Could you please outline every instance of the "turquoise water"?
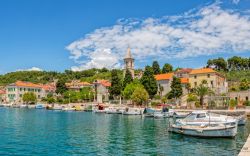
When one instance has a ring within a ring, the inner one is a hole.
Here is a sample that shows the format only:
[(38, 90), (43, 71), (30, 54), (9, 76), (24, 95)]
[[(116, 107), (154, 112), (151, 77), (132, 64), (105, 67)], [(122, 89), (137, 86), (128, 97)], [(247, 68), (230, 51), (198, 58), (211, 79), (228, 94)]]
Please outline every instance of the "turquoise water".
[(28, 109), (0, 108), (0, 155), (84, 155), (166, 155), (170, 156), (181, 155), (201, 155), (205, 156), (218, 155), (223, 155), (228, 156), (233, 155), (237, 155), (244, 143), (250, 131), (250, 122), (248, 121), (247, 126), (239, 127), (238, 136), (234, 139), (203, 139), (185, 136), (169, 133), (166, 130), (169, 120), (165, 119), (142, 118), (138, 116), (128, 116), (105, 114), (93, 114), (89, 112), (66, 112)]

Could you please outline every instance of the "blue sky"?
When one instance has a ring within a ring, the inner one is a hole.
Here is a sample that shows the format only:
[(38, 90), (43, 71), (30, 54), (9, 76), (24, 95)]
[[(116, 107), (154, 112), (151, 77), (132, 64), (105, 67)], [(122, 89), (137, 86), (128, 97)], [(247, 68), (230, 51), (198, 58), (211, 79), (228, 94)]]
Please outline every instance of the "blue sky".
[[(245, 56), (250, 57), (250, 43), (246, 36), (249, 38), (250, 28), (250, 0), (233, 1), (191, 0), (187, 1), (179, 0), (125, 0), (108, 0), (104, 1), (96, 0), (27, 0), (23, 1), (17, 0), (1, 0), (0, 3), (0, 74), (18, 70), (26, 70), (39, 68), (44, 70), (63, 71), (66, 69), (81, 70), (96, 67), (106, 66), (110, 68), (119, 67), (123, 66), (121, 61), (129, 45), (137, 61), (135, 67), (140, 68), (147, 64), (151, 64), (153, 60), (157, 60), (162, 64), (166, 62), (172, 63), (176, 67), (202, 67), (208, 58), (214, 58), (219, 56), (228, 57), (235, 55)], [(201, 31), (201, 24), (217, 17), (219, 22), (225, 15), (226, 23), (215, 22), (215, 26), (206, 28), (207, 31), (214, 27), (213, 31), (220, 30), (219, 34), (204, 33), (203, 26)], [(240, 27), (235, 33), (234, 23), (239, 23)], [(233, 29), (232, 34), (225, 34), (226, 29), (231, 32), (231, 28)], [(239, 36), (229, 40), (230, 36), (237, 36), (239, 33)], [(164, 33), (171, 30), (171, 34)], [(201, 45), (209, 41), (206, 46)], [(195, 43), (196, 40), (204, 41)], [(207, 11), (209, 14), (202, 14)], [(179, 22), (184, 20), (184, 24)]]

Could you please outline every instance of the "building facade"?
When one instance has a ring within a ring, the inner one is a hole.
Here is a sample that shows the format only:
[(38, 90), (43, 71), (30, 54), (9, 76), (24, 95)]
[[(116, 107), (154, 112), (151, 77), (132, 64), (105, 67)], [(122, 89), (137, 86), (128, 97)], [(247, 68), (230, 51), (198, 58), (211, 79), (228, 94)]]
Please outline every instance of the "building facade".
[(155, 78), (157, 82), (158, 90), (158, 94), (162, 96), (166, 95), (167, 93), (171, 91), (171, 83), (173, 79), (174, 73), (167, 73), (165, 74), (161, 74), (155, 75)]
[(210, 68), (202, 68), (200, 69), (193, 69), (189, 74), (189, 82), (191, 86), (191, 88), (194, 88), (200, 85), (204, 80), (207, 82), (207, 86), (210, 88), (217, 94), (227, 93), (228, 89), (228, 87), (226, 79), (223, 75)]
[(83, 88), (88, 87), (92, 87), (93, 85), (87, 82), (82, 82), (78, 80), (74, 80), (68, 83), (65, 83), (66, 87), (70, 90), (75, 91), (79, 91)]
[(92, 84), (94, 84), (96, 92), (96, 98), (98, 103), (103, 103), (103, 101), (108, 101), (109, 97), (109, 88), (111, 85), (111, 83), (107, 80), (97, 80)]
[(23, 95), (28, 92), (33, 92), (36, 96), (39, 102), (42, 98), (46, 97), (50, 93), (54, 93), (56, 88), (49, 84), (48, 85), (36, 84), (29, 82), (17, 81), (17, 82), (10, 84), (6, 86), (6, 102), (11, 103), (20, 103), (24, 102), (22, 100)]

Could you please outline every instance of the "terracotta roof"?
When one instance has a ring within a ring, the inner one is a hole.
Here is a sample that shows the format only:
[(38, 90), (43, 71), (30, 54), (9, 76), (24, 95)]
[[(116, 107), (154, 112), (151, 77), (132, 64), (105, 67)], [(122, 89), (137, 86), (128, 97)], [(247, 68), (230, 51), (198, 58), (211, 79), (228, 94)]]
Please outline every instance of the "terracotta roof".
[(192, 74), (196, 74), (209, 73), (215, 73), (217, 72), (210, 68), (202, 68), (200, 69), (194, 69), (189, 73)]
[(32, 83), (30, 82), (18, 81), (13, 84), (10, 85), (14, 85), (20, 87), (24, 87), (37, 88), (42, 88), (42, 85)]
[(78, 80), (74, 81), (69, 82), (71, 83), (65, 83), (65, 85), (69, 88), (80, 88), (86, 86), (90, 86), (91, 84), (87, 82), (82, 82)]
[(172, 78), (174, 74), (175, 73), (168, 73), (164, 74), (161, 74), (155, 75), (155, 79), (158, 81), (159, 80), (168, 80)]
[(106, 87), (110, 87), (111, 85), (111, 83), (107, 80), (98, 80), (95, 82), (93, 83), (100, 84)]
[(190, 73), (192, 70), (192, 68), (182, 68), (184, 69), (180, 69), (174, 73)]
[(56, 90), (56, 86), (51, 84), (46, 84), (42, 85), (42, 88), (47, 91), (55, 91)]
[(0, 90), (0, 94), (6, 94), (6, 91), (4, 90)]
[(181, 79), (181, 83), (184, 84), (189, 83), (189, 79), (187, 78), (179, 78)]

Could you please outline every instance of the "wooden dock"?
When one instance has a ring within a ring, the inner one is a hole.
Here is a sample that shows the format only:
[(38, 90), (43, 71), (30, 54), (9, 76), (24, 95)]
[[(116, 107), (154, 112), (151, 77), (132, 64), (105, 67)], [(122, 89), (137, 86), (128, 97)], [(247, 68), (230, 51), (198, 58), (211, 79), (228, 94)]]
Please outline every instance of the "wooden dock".
[(245, 143), (238, 156), (250, 156), (250, 136), (249, 134), (248, 138)]

